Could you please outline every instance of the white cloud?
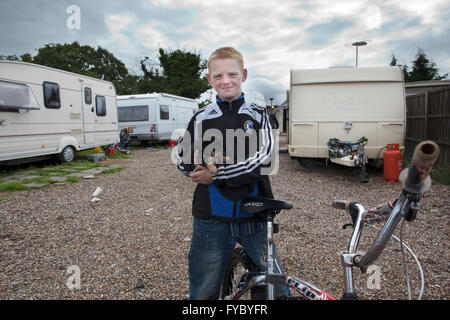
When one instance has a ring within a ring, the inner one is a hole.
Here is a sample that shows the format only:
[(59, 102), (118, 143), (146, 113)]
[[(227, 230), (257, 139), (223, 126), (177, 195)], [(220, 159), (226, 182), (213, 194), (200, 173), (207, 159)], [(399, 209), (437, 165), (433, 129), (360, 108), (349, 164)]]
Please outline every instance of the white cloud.
[(432, 25), (438, 27), (442, 22), (440, 14), (444, 8), (448, 8), (449, 4), (448, 0), (431, 0), (427, 1), (417, 0), (391, 0), (386, 2), (389, 5), (395, 6), (402, 10), (406, 15), (411, 16), (415, 16), (419, 18), (424, 25)]
[[(0, 9), (5, 19), (0, 20), (0, 27), (7, 31), (1, 34), (2, 41), (5, 53), (31, 52), (34, 48), (42, 46), (46, 41), (59, 42), (77, 41), (91, 45), (101, 45), (109, 49), (126, 63), (128, 68), (134, 68), (137, 60), (145, 56), (157, 55), (157, 48), (193, 48), (205, 58), (217, 47), (227, 45), (234, 46), (242, 52), (249, 72), (248, 85), (275, 88), (281, 95), (288, 88), (290, 68), (326, 68), (331, 66), (354, 65), (356, 49), (344, 45), (361, 40), (373, 40), (359, 51), (359, 66), (388, 65), (393, 50), (398, 58), (410, 62), (419, 46), (435, 61), (441, 73), (450, 72), (447, 53), (450, 49), (448, 33), (449, 28), (450, 4), (448, 0), (339, 0), (335, 1), (325, 0), (227, 0), (215, 1), (193, 0), (147, 0), (131, 5), (115, 1), (106, 7), (96, 2), (85, 0), (78, 1), (81, 8), (93, 8), (82, 12), (82, 28), (80, 32), (70, 33), (54, 19), (47, 19), (34, 15), (35, 7), (18, 1), (0, 1)], [(64, 5), (48, 5), (45, 11), (49, 17), (66, 13)], [(103, 17), (105, 24), (98, 24), (98, 17)], [(11, 29), (13, 21), (20, 22)]]
[(108, 29), (111, 33), (114, 39), (119, 41), (124, 44), (128, 46), (130, 43), (130, 39), (121, 33), (129, 24), (133, 22), (133, 18), (129, 16), (119, 15), (109, 15), (105, 17), (105, 22)]
[[(427, 30), (423, 25), (430, 27), (435, 31), (439, 28), (448, 28), (448, 22), (441, 19), (440, 12), (448, 6), (448, 0), (425, 1), (421, 0), (365, 0), (361, 1), (347, 0), (332, 1), (326, 0), (304, 1), (293, 0), (277, 1), (260, 1), (224, 0), (219, 3), (215, 1), (189, 0), (150, 0), (151, 4), (160, 7), (179, 9), (189, 9), (193, 11), (192, 22), (177, 32), (185, 32), (195, 35), (189, 39), (182, 41), (181, 45), (199, 49), (207, 56), (217, 47), (225, 45), (234, 46), (243, 52), (246, 65), (250, 72), (247, 86), (259, 86), (267, 88), (272, 85), (281, 87), (279, 92), (284, 92), (289, 85), (290, 70), (296, 68), (325, 68), (335, 66), (353, 66), (355, 59), (355, 49), (344, 45), (361, 40), (372, 40), (368, 46), (359, 48), (359, 66), (387, 65), (393, 49), (389, 45), (400, 40), (420, 38), (426, 35)], [(416, 20), (423, 24), (417, 26)]]
[(158, 29), (162, 24), (158, 22), (152, 22), (140, 28), (137, 31), (139, 43), (146, 47), (150, 49), (156, 49), (160, 47), (165, 48), (170, 47), (174, 47), (175, 43), (170, 40), (162, 31)]
[(374, 5), (370, 5), (366, 10), (364, 15), (363, 15), (365, 22), (366, 25), (368, 29), (379, 29), (382, 23), (382, 15), (381, 11), (379, 7)]
[(110, 32), (115, 33), (113, 34), (119, 33), (130, 24), (133, 20), (131, 17), (122, 15), (110, 15), (106, 17), (105, 21), (107, 26), (110, 31)]

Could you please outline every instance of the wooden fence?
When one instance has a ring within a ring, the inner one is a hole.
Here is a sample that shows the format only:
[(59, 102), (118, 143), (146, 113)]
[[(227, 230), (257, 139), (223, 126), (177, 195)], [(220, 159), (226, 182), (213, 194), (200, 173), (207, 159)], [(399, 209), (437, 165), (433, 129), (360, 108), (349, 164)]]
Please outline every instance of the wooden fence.
[(405, 156), (412, 156), (414, 149), (418, 142), (425, 140), (432, 140), (438, 144), (440, 148), (440, 155), (438, 161), (441, 164), (450, 164), (450, 86), (446, 86), (438, 89), (430, 89), (429, 91), (406, 97), (407, 118), (406, 125), (405, 150)]

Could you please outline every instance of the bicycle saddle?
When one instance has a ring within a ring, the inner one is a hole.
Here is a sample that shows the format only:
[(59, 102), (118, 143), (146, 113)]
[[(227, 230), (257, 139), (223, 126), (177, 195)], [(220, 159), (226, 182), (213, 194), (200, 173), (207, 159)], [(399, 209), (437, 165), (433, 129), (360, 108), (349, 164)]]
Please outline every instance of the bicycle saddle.
[(288, 202), (281, 200), (277, 200), (268, 198), (258, 197), (249, 197), (242, 200), (240, 206), (241, 210), (249, 214), (256, 214), (271, 211), (276, 211), (277, 214), (281, 209), (292, 209), (292, 204)]

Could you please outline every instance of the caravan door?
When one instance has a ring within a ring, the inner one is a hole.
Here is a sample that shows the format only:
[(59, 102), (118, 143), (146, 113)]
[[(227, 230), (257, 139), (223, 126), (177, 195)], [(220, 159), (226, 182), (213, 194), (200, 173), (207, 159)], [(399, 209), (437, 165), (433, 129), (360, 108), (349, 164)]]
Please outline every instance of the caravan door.
[(158, 125), (158, 131), (159, 139), (166, 140), (171, 138), (172, 131), (174, 130), (175, 116), (175, 111), (174, 106), (171, 101), (167, 100), (163, 101), (158, 105), (157, 103), (157, 111), (159, 119), (158, 120), (159, 124)]
[(94, 94), (91, 85), (87, 84), (82, 86), (83, 114), (83, 129), (84, 143), (87, 145), (94, 144), (95, 140), (95, 117)]

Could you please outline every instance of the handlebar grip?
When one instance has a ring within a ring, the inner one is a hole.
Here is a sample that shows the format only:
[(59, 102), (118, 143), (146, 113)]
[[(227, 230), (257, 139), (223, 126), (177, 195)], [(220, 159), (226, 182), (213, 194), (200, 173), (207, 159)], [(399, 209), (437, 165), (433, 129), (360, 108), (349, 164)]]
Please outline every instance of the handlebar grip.
[(418, 193), (425, 191), (431, 186), (431, 179), (428, 177), (431, 170), (439, 155), (439, 146), (434, 142), (430, 140), (427, 140), (420, 143), (416, 146), (412, 160), (412, 163), (410, 167), (402, 171), (400, 177), (403, 187), (406, 191)]
[(349, 207), (348, 206), (349, 201), (345, 200), (333, 200), (332, 202), (332, 206), (335, 208), (343, 210), (347, 210), (345, 209)]

